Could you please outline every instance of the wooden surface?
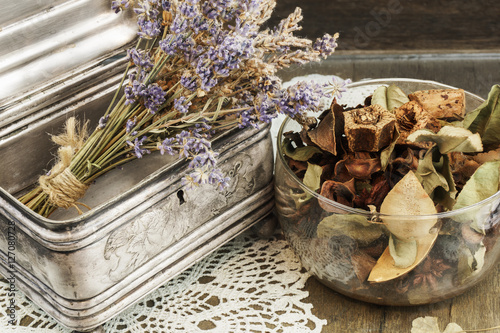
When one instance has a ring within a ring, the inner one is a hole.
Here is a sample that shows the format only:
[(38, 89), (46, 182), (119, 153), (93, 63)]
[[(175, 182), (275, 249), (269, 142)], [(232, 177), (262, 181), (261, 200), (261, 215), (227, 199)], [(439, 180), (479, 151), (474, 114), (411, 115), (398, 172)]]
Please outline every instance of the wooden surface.
[[(298, 34), (312, 38), (320, 37), (324, 32), (340, 32), (341, 36), (336, 54), (321, 64), (312, 64), (298, 69), (294, 68), (280, 73), (284, 80), (297, 76), (315, 73), (336, 75), (356, 81), (366, 78), (403, 77), (432, 80), (460, 87), (475, 93), (484, 98), (493, 84), (500, 83), (500, 2), (489, 0), (473, 1), (453, 0), (449, 1), (435, 0), (410, 1), (406, 0), (364, 0), (360, 1), (340, 0), (279, 0), (272, 24), (285, 17), (298, 6), (303, 9), (303, 30)], [(437, 316), (442, 330), (451, 322), (455, 322), (465, 329), (480, 329), (500, 325), (500, 264), (497, 269), (478, 285), (469, 291), (453, 299), (430, 305), (411, 307), (393, 307), (374, 305), (350, 299), (327, 288), (313, 278), (309, 279), (306, 288), (311, 295), (304, 301), (314, 304), (313, 313), (328, 322), (322, 332), (376, 332), (381, 333), (410, 332), (413, 320), (418, 317)], [(487, 332), (500, 332), (498, 328)]]
[[(312, 313), (322, 319), (326, 319), (328, 323), (323, 329), (323, 333), (336, 332), (362, 333), (366, 332), (379, 333), (394, 333), (405, 332), (410, 333), (413, 320), (418, 317), (433, 316), (438, 318), (441, 330), (445, 328), (448, 323), (455, 322), (466, 330), (479, 329), (500, 326), (500, 265), (497, 265), (496, 270), (480, 283), (467, 292), (452, 299), (429, 305), (410, 307), (395, 307), (375, 305), (354, 300), (337, 293), (321, 284), (314, 277), (308, 280), (306, 287), (310, 294), (304, 301), (313, 304)], [(499, 328), (487, 332), (500, 332)]]
[(496, 51), (500, 50), (500, 2), (496, 0), (476, 0), (472, 1), (456, 0), (421, 0), (417, 1), (403, 0), (363, 0), (359, 1), (343, 0), (279, 0), (271, 23), (274, 24), (298, 7), (302, 7), (304, 19), (302, 35), (312, 38), (320, 37), (324, 32), (340, 32), (339, 50), (359, 51), (382, 50), (398, 50), (402, 51), (425, 50), (463, 50), (474, 51), (481, 50)]

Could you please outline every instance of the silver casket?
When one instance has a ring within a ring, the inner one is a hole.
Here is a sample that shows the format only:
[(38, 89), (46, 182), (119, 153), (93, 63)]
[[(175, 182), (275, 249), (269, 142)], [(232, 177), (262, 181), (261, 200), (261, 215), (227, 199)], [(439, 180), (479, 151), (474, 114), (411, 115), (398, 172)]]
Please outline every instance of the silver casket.
[(38, 176), (51, 167), (57, 147), (51, 142), (48, 133), (59, 134), (67, 118), (74, 115), (80, 119), (89, 119), (94, 127), (106, 108), (121, 78), (127, 62), (124, 51), (137, 35), (134, 17), (113, 13), (108, 0), (50, 0), (34, 2), (30, 0), (0, 0), (3, 15), (0, 19), (0, 174), (0, 274), (7, 278), (13, 277), (17, 289), (21, 290), (45, 311), (67, 327), (78, 330), (89, 330), (106, 321), (239, 233), (265, 218), (273, 208), (273, 157), (269, 125), (262, 128), (230, 131), (217, 138), (212, 145), (220, 153), (219, 162), (222, 170), (231, 177), (231, 185), (222, 192), (209, 186), (186, 191), (180, 181), (188, 166), (185, 160), (154, 154), (130, 163), (99, 178), (81, 201), (94, 208), (82, 215), (76, 215), (74, 211), (57, 211), (49, 218), (43, 218), (23, 206), (15, 197), (37, 182)]

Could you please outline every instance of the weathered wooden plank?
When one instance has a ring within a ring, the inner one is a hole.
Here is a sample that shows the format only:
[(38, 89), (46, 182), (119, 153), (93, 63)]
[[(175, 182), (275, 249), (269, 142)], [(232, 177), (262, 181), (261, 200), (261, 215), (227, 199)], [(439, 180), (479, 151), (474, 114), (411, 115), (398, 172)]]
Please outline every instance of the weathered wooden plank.
[(279, 0), (273, 18), (270, 23), (274, 24), (286, 16), (298, 6), (303, 9), (304, 19), (302, 23), (303, 29), (301, 35), (311, 37), (319, 37), (325, 32), (340, 32), (342, 38), (338, 49), (345, 50), (446, 50), (452, 49), (471, 50), (500, 50), (500, 22), (498, 18), (500, 13), (500, 2), (491, 0), (479, 0), (471, 1), (451, 0), (447, 1), (373, 0), (352, 1), (344, 0), (331, 1), (325, 0), (308, 1), (292, 0)]
[(410, 307), (395, 307), (375, 305), (354, 300), (339, 294), (318, 282), (315, 278), (310, 278), (307, 282), (305, 289), (311, 294), (304, 301), (313, 304), (312, 313), (321, 319), (326, 319), (328, 323), (323, 329), (324, 333), (350, 332), (355, 333), (374, 332), (381, 333), (410, 332), (413, 320), (418, 317), (431, 316), (437, 317), (442, 331), (449, 322), (455, 322), (465, 329), (477, 329), (491, 327), (500, 325), (500, 263), (482, 282), (467, 292), (452, 299), (433, 304)]

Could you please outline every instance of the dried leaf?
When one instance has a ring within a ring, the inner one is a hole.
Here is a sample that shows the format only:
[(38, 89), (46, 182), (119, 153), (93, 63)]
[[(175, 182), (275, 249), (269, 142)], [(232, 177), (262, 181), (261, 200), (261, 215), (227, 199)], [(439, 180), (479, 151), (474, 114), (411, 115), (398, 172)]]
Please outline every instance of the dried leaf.
[[(466, 183), (457, 197), (456, 202), (453, 209), (457, 209), (469, 206), (479, 202), (495, 194), (499, 189), (500, 161), (496, 161), (494, 162), (487, 162), (480, 166)], [(460, 222), (467, 222), (472, 220), (471, 228), (479, 232), (484, 233), (485, 231), (481, 227), (482, 217), (475, 209), (468, 214), (464, 213), (459, 216), (462, 217), (456, 220)]]
[(468, 278), (479, 273), (482, 269), (484, 265), (484, 259), (486, 251), (486, 248), (481, 241), (479, 250), (473, 251), (469, 248), (464, 248), (460, 256), (457, 269), (459, 278), (462, 283)]
[[(406, 216), (435, 214), (437, 212), (432, 200), (426, 192), (413, 172), (409, 171), (393, 188), (387, 195), (382, 204), (380, 210), (382, 214)], [(431, 229), (437, 222), (437, 218), (415, 219), (410, 218), (404, 219), (397, 217), (383, 216), (382, 219), (391, 233), (401, 240), (410, 240), (422, 238), (428, 236)]]
[(387, 92), (387, 98), (388, 110), (391, 111), (396, 108), (397, 108), (406, 103), (410, 101), (408, 97), (400, 88), (393, 84), (388, 87)]
[(418, 166), (415, 173), (428, 195), (433, 199), (433, 201), (441, 204), (449, 210), (451, 210), (455, 202), (455, 197), (457, 192), (452, 175), (448, 155), (440, 155), (435, 148), (434, 148), (427, 151), (423, 158), (419, 160)]
[(500, 85), (494, 85), (489, 92), (487, 100), (480, 105), (476, 110), (466, 115), (464, 122), (464, 127), (469, 129), (472, 132), (480, 135), (485, 146), (498, 146), (500, 143)]
[(317, 145), (322, 149), (333, 154), (333, 155), (337, 155), (336, 143), (335, 126), (335, 119), (333, 111), (329, 111), (325, 117), (321, 121), (317, 127), (307, 132), (308, 137), (313, 143)]
[(283, 146), (285, 155), (294, 160), (299, 161), (307, 161), (316, 154), (321, 154), (322, 152), (318, 147), (310, 146), (306, 146), (302, 147), (294, 148), (292, 144), (292, 141), (288, 139), (284, 139)]
[(320, 180), (323, 169), (321, 166), (309, 163), (308, 164), (307, 162), (308, 166), (303, 179), (303, 183), (309, 188), (314, 191), (318, 190), (320, 187)]
[(394, 130), (392, 141), (389, 145), (380, 152), (380, 160), (381, 170), (384, 172), (390, 161), (391, 157), (391, 156), (395, 148), (397, 142), (400, 136), (400, 134), (397, 128), (397, 126)]
[(406, 268), (411, 266), (415, 261), (417, 254), (417, 243), (415, 240), (405, 241), (400, 240), (395, 237), (391, 234), (389, 241), (389, 252), (394, 260), (394, 265), (399, 268)]
[(431, 196), (434, 190), (438, 187), (442, 187), (446, 190), (449, 190), (448, 182), (444, 176), (436, 170), (433, 159), (434, 155), (435, 149), (431, 149), (426, 152), (423, 158), (419, 160), (418, 166), (415, 174), (421, 183), (423, 187), (429, 196)]
[(488, 151), (483, 153), (479, 153), (472, 157), (474, 161), (480, 164), (486, 163), (487, 162), (496, 161), (500, 160), (500, 148), (497, 149)]
[(458, 324), (454, 323), (449, 323), (446, 327), (443, 333), (463, 333), (465, 332)]
[[(438, 322), (436, 317), (425, 316), (427, 317), (418, 317), (412, 321), (412, 326), (411, 333), (441, 333)], [(442, 333), (458, 333), (465, 332), (458, 324), (454, 323), (449, 323), (445, 329)]]
[[(425, 215), (432, 215), (436, 213), (436, 209), (432, 200), (427, 194), (413, 172), (409, 171), (393, 188), (388, 194), (381, 206), (380, 213), (397, 216), (381, 216), (384, 223), (393, 236), (406, 243), (400, 245), (409, 247), (408, 248), (397, 250), (393, 243), (393, 251), (389, 246), (379, 258), (367, 281), (380, 282), (385, 282), (399, 277), (409, 272), (417, 266), (422, 260), (426, 258), (438, 236), (438, 230), (432, 230), (437, 222), (437, 218), (433, 216), (424, 218), (413, 218), (410, 216)], [(413, 257), (412, 247), (409, 243), (416, 240), (416, 253)], [(413, 261), (407, 266), (412, 257)]]
[(436, 143), (441, 154), (446, 154), (452, 152), (481, 152), (483, 149), (480, 135), (477, 133), (474, 134), (470, 131), (464, 128), (453, 126), (445, 126), (440, 129), (438, 133), (434, 133), (430, 130), (424, 129), (416, 131), (408, 136), (407, 140), (414, 142), (421, 142), (430, 141)]
[(448, 155), (443, 155), (439, 162), (434, 164), (437, 171), (447, 180), (448, 186), (448, 190), (446, 190), (442, 187), (437, 187), (434, 191), (432, 197), (433, 201), (440, 204), (448, 210), (452, 210), (452, 208), (455, 204), (455, 200), (457, 191), (454, 179), (452, 172), (450, 163), (450, 159)]
[(427, 316), (425, 317), (419, 317), (413, 320), (412, 322), (412, 326), (411, 333), (441, 333), (439, 327), (438, 322), (436, 317), (433, 317)]
[(380, 238), (383, 234), (383, 230), (381, 226), (377, 224), (369, 223), (365, 216), (354, 214), (336, 214), (325, 217), (318, 225), (317, 230), (318, 237), (330, 238), (336, 236), (344, 235), (354, 239), (363, 246), (365, 246)]
[(410, 101), (408, 97), (399, 87), (393, 84), (388, 87), (382, 86), (376, 89), (372, 97), (372, 104), (378, 104), (387, 110), (391, 111), (396, 108), (397, 108), (406, 103)]
[(386, 110), (388, 110), (387, 97), (387, 86), (381, 86), (376, 89), (372, 95), (371, 103), (372, 105), (377, 104), (384, 108)]
[(389, 247), (387, 247), (377, 261), (377, 263), (373, 268), (368, 279), (368, 281), (380, 283), (392, 280), (402, 276), (413, 270), (416, 267), (427, 257), (435, 242), (438, 236), (438, 230), (432, 234), (430, 232), (427, 236), (417, 240), (417, 253), (414, 262), (410, 266), (403, 268), (395, 266), (395, 259), (391, 256)]
[(486, 250), (486, 248), (482, 242), (481, 243), (479, 248), (473, 255), (473, 256), (468, 258), (468, 262), (469, 266), (473, 269), (473, 275), (479, 273), (482, 269), (484, 266), (484, 261)]

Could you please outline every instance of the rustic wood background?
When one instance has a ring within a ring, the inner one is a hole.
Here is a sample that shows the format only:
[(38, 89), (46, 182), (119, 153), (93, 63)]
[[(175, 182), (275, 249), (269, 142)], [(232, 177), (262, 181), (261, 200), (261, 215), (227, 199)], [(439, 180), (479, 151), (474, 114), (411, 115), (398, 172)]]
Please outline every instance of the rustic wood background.
[[(418, 1), (398, 0), (365, 0), (359, 1), (337, 0), (311, 0), (307, 1), (279, 0), (271, 23), (275, 24), (299, 6), (303, 9), (303, 29), (299, 34), (312, 38), (320, 37), (324, 32), (340, 32), (341, 36), (337, 53), (321, 64), (308, 65), (304, 68), (296, 68), (280, 73), (285, 81), (294, 76), (316, 73), (337, 75), (355, 80), (366, 78), (405, 77), (433, 80), (463, 88), (485, 97), (491, 86), (500, 82), (500, 2), (489, 0), (472, 1), (456, 0), (422, 0)], [(326, 319), (329, 323), (322, 332), (376, 332), (381, 333), (410, 332), (413, 319), (424, 316), (438, 316), (442, 331), (449, 322), (455, 322), (467, 330), (487, 328), (500, 325), (500, 264), (496, 270), (473, 289), (453, 299), (431, 305), (411, 307), (390, 307), (369, 304), (347, 298), (322, 285), (312, 277), (305, 286), (311, 295), (304, 301), (314, 304), (313, 313), (320, 318)], [(499, 328), (487, 332), (500, 332)]]
[(402, 51), (427, 50), (461, 50), (474, 51), (481, 50), (500, 51), (500, 2), (493, 0), (476, 0), (472, 1), (458, 0), (381, 0), (363, 0), (359, 1), (343, 0), (279, 0), (271, 23), (274, 24), (285, 17), (297, 7), (301, 7), (303, 11), (303, 35), (312, 38), (320, 37), (325, 32), (339, 32), (341, 36), (339, 50), (359, 51), (376, 50), (398, 50)]

